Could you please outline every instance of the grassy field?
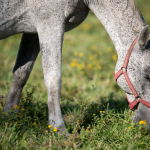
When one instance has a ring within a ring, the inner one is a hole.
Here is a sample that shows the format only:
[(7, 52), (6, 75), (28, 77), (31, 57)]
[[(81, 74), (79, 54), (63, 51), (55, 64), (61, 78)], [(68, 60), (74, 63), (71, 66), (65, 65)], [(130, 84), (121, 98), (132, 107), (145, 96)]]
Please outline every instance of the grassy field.
[[(117, 56), (114, 46), (107, 33), (97, 18), (91, 12), (87, 19), (77, 28), (65, 34), (64, 39), (62, 61), (62, 80), (61, 103), (63, 118), (65, 122), (67, 130), (71, 133), (70, 136), (65, 136), (57, 135), (57, 131), (48, 126), (47, 93), (43, 80), (43, 74), (41, 60), (41, 53), (38, 57), (28, 81), (22, 93), (22, 97), (20, 105), (19, 104), (20, 113), (16, 114), (14, 109), (12, 115), (16, 117), (10, 117), (5, 120), (0, 119), (0, 150), (23, 149), (50, 149), (54, 150), (59, 149), (64, 149), (68, 150), (73, 149), (93, 150), (98, 149), (150, 149), (150, 137), (146, 130), (137, 124), (133, 124), (132, 121), (133, 112), (129, 110), (125, 95), (125, 94), (117, 85), (113, 78)], [(16, 58), (21, 37), (20, 34), (0, 41), (0, 95), (4, 95), (4, 98), (0, 98), (0, 116), (3, 112), (3, 106), (9, 92), (11, 85), (13, 76), (12, 71)], [(137, 0), (137, 3), (145, 19), (147, 24), (150, 24), (149, 12), (150, 8), (150, 2)]]

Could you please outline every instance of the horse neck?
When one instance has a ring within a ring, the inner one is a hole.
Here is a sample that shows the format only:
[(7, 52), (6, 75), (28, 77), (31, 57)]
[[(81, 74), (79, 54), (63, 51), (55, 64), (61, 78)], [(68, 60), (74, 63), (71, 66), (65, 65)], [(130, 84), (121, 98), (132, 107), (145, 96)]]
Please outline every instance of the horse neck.
[(124, 60), (128, 50), (133, 41), (146, 24), (141, 14), (136, 14), (133, 9), (133, 8), (130, 7), (129, 2), (125, 0), (123, 1), (121, 7), (117, 6), (112, 2), (105, 0), (105, 3), (99, 1), (96, 2), (98, 3), (89, 4), (89, 8), (94, 12), (97, 17), (101, 22), (107, 31), (115, 46), (118, 56), (118, 60), (116, 68), (116, 72), (123, 64), (123, 62)]

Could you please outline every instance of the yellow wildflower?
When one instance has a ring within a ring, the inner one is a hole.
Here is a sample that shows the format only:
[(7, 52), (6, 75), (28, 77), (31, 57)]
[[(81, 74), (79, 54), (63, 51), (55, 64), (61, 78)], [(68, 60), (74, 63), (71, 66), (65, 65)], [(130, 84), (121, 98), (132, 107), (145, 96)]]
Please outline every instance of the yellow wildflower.
[(37, 123), (36, 122), (33, 123), (36, 127)]
[(24, 143), (27, 143), (27, 141), (24, 141)]
[(95, 115), (97, 114), (92, 114)]
[(78, 52), (74, 52), (74, 55), (77, 56), (78, 54)]
[(117, 55), (113, 55), (112, 59), (113, 57), (113, 61), (114, 59), (116, 62), (117, 58)]
[(48, 128), (51, 128), (53, 126), (49, 125)]
[(89, 130), (92, 132), (92, 129)]
[(20, 110), (24, 111), (26, 109), (23, 108)]
[(92, 68), (92, 64), (88, 64), (88, 68)]
[(98, 50), (98, 47), (96, 45), (92, 45), (91, 49), (92, 48), (94, 50)]
[(146, 121), (147, 120), (143, 120), (139, 121), (139, 124), (147, 124)]
[(131, 129), (132, 126), (127, 127), (130, 129)]
[(82, 57), (83, 55), (83, 53), (79, 53), (79, 56)]
[(108, 47), (107, 50), (108, 52), (112, 52), (112, 48), (110, 47)]
[(55, 132), (57, 132), (57, 128), (55, 126), (53, 130)]
[(101, 51), (99, 51), (99, 55), (102, 55), (104, 53)]
[(100, 111), (100, 113), (105, 113), (105, 111)]
[(73, 68), (77, 65), (75, 64), (77, 63), (73, 62), (69, 64), (71, 65), (70, 66)]
[(93, 60), (93, 56), (90, 55), (89, 58), (89, 60)]
[(12, 108), (15, 109), (15, 107)]
[(102, 85), (102, 82), (99, 82), (99, 85)]
[(105, 123), (105, 121), (102, 122)]
[(77, 60), (75, 59), (73, 59), (72, 62), (77, 62)]
[(81, 25), (82, 29), (87, 30), (91, 28), (92, 26), (89, 24), (83, 24)]
[(97, 67), (99, 68), (97, 69), (102, 70), (102, 67), (100, 66)]

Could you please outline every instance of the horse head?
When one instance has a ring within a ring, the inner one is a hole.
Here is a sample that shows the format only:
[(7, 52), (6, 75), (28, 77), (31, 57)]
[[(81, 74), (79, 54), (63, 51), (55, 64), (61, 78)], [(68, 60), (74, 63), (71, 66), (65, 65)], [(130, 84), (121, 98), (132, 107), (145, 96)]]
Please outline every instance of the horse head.
[[(136, 124), (137, 123), (141, 120), (145, 120), (148, 125), (150, 125), (150, 114), (149, 116), (150, 110), (150, 59), (149, 61), (150, 55), (150, 43), (148, 26), (146, 26), (140, 33), (136, 38), (130, 47), (127, 54), (123, 65), (119, 71), (115, 74), (115, 78), (118, 83), (118, 84), (126, 93), (128, 100), (130, 109), (135, 111), (135, 115), (133, 116), (133, 120)], [(122, 77), (120, 76), (123, 75)], [(120, 79), (118, 78), (121, 77)]]

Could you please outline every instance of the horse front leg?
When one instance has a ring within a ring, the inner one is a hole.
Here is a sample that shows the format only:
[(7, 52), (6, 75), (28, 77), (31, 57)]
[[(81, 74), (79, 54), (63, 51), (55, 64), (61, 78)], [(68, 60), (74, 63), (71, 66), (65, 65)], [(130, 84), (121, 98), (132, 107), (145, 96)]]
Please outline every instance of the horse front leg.
[[(52, 125), (53, 128), (56, 127), (58, 132), (62, 132), (66, 130), (64, 122), (62, 118), (60, 103), (61, 82), (61, 63), (62, 51), (62, 47), (64, 32), (64, 21), (62, 22), (57, 23), (57, 25), (51, 23), (50, 27), (48, 27), (48, 23), (41, 24), (38, 31), (40, 44), (41, 54), (42, 58), (42, 62), (44, 77), (44, 82), (47, 89), (48, 97), (48, 111), (49, 115), (48, 122), (49, 120), (49, 125)], [(50, 21), (53, 22), (53, 20)]]
[(19, 49), (18, 55), (16, 61), (13, 71), (13, 80), (11, 88), (4, 107), (4, 112), (7, 113), (13, 108), (11, 107), (15, 107), (15, 105), (19, 105), (19, 102), (21, 95), (22, 90), (24, 86), (27, 81), (34, 64), (34, 63), (36, 59), (40, 49), (39, 48), (39, 44), (38, 35), (36, 34), (23, 34), (21, 42)]

